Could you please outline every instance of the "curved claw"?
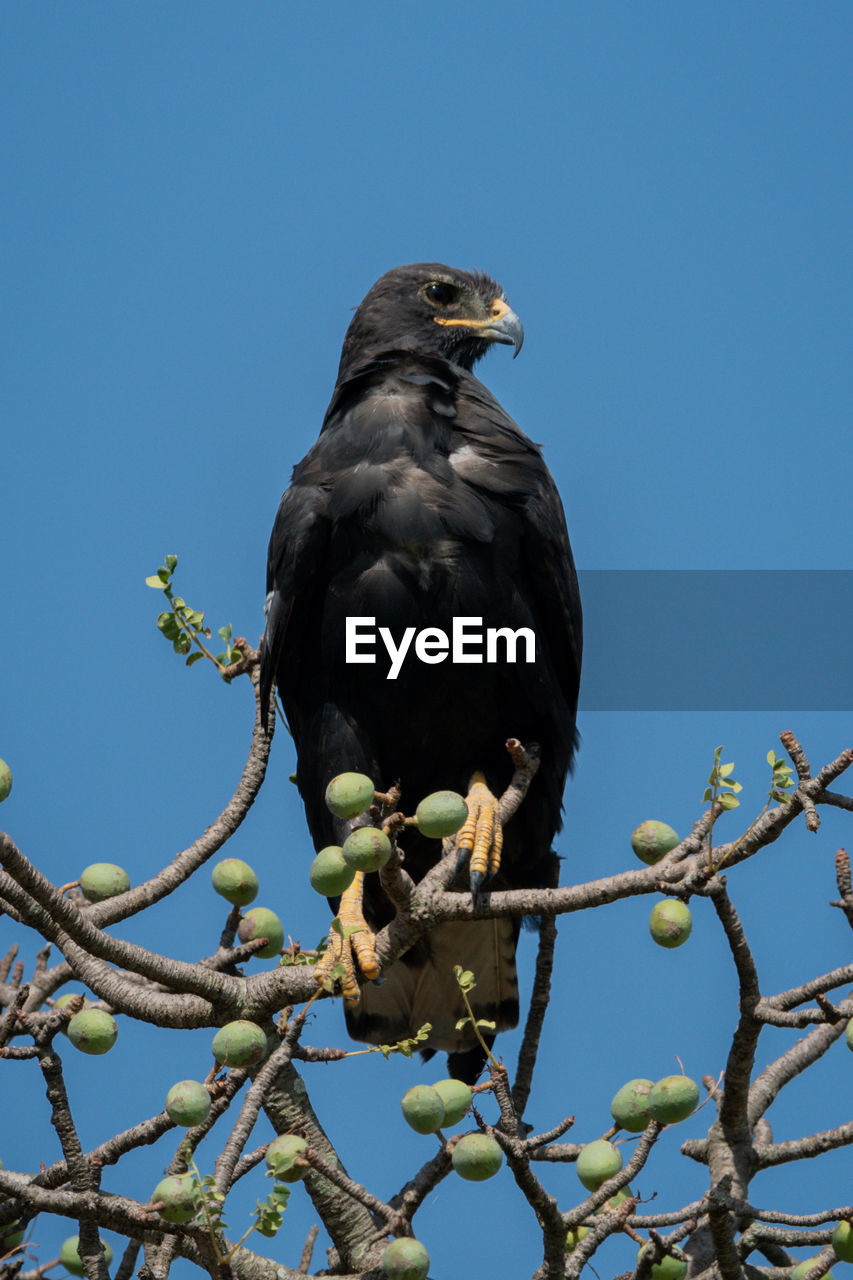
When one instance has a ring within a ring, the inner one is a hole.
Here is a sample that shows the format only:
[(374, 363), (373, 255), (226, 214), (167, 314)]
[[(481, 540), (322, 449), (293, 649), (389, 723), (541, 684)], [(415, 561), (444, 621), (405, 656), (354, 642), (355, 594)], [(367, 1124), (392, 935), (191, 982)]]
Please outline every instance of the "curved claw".
[(466, 801), (468, 808), (468, 817), (458, 836), (457, 843), (458, 857), (463, 861), (466, 854), (470, 855), (469, 871), (471, 892), (476, 896), (486, 878), (495, 875), (500, 868), (503, 834), (499, 813), (499, 801), (488, 788), (484, 774), (478, 771), (472, 777)]
[[(328, 950), (314, 968), (316, 983), (322, 987), (339, 980), (345, 1003), (350, 1006), (358, 1004), (360, 998), (359, 971), (368, 979), (376, 979), (381, 971), (375, 948), (375, 936), (364, 919), (362, 904), (364, 872), (357, 872), (352, 883), (342, 895), (337, 918), (342, 931), (330, 930)], [(338, 965), (342, 966), (343, 972), (334, 972)]]

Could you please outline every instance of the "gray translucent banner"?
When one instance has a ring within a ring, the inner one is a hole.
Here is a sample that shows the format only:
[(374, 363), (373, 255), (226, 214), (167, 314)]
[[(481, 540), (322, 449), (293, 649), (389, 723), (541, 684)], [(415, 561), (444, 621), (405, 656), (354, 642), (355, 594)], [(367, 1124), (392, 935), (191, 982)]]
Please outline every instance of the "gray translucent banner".
[(584, 645), (581, 708), (587, 711), (698, 711), (853, 710), (853, 571), (579, 570), (584, 616)]

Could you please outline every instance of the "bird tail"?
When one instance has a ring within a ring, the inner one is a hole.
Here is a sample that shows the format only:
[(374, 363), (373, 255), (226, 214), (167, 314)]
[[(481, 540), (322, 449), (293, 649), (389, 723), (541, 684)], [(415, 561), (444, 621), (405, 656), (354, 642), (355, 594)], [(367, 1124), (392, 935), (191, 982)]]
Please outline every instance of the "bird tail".
[(414, 1036), (428, 1022), (432, 1025), (426, 1043), (430, 1049), (448, 1052), (451, 1074), (469, 1076), (473, 1068), (472, 1050), (482, 1068), (482, 1051), (469, 1021), (459, 1029), (456, 1024), (468, 1016), (453, 970), (456, 964), (474, 973), (476, 984), (469, 998), (475, 1018), (496, 1024), (487, 1033), (490, 1043), (496, 1033), (513, 1027), (518, 1023), (519, 999), (515, 958), (518, 924), (508, 919), (442, 923), (430, 931), (426, 939), (426, 957), (415, 948), (384, 971), (380, 983), (368, 983), (362, 988), (360, 1003), (346, 1012), (348, 1031), (355, 1040), (385, 1045)]

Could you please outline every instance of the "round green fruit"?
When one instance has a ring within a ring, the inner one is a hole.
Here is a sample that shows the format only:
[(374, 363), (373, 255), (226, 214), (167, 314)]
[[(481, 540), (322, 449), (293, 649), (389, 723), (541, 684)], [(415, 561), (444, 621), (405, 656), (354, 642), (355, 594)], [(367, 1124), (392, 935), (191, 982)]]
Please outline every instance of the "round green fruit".
[(214, 890), (233, 905), (243, 907), (255, 900), (259, 886), (258, 877), (254, 871), (245, 861), (235, 858), (227, 858), (217, 863), (211, 874), (211, 879)]
[(308, 1148), (307, 1142), (300, 1136), (293, 1134), (286, 1134), (278, 1137), (271, 1142), (266, 1152), (266, 1161), (276, 1180), (291, 1183), (301, 1181), (309, 1170), (307, 1163), (295, 1164), (297, 1157), (303, 1157)]
[(839, 1260), (847, 1262), (853, 1262), (853, 1225), (848, 1221), (840, 1221), (834, 1229), (831, 1242)]
[(595, 1211), (595, 1215), (611, 1213), (626, 1200), (633, 1197), (633, 1193), (630, 1187), (626, 1186), (618, 1190)]
[(12, 786), (13, 779), (11, 770), (5, 760), (0, 759), (0, 802), (6, 799), (10, 793)]
[(0, 1229), (0, 1257), (15, 1248), (22, 1243), (25, 1235), (25, 1230), (19, 1226), (20, 1219), (16, 1219), (11, 1223)]
[(266, 937), (269, 942), (254, 954), (259, 958), (275, 958), (281, 953), (284, 943), (284, 929), (279, 917), (271, 910), (261, 907), (254, 907), (245, 914), (238, 927), (237, 933), (240, 941), (247, 942)]
[(848, 1021), (845, 1033), (845, 1040), (848, 1047), (853, 1051), (853, 1017)]
[(440, 791), (431, 794), (421, 801), (417, 807), (415, 816), (418, 828), (423, 835), (429, 838), (443, 838), (455, 834), (464, 824), (468, 817), (468, 809), (465, 799), (457, 793), (450, 791)]
[(201, 1206), (202, 1198), (200, 1185), (194, 1174), (167, 1176), (156, 1186), (152, 1195), (152, 1202), (162, 1202), (163, 1207), (159, 1211), (162, 1217), (169, 1222), (179, 1224), (187, 1223), (195, 1217)]
[(174, 1123), (183, 1127), (192, 1127), (202, 1123), (207, 1118), (211, 1107), (211, 1097), (206, 1087), (200, 1082), (192, 1080), (185, 1080), (177, 1083), (170, 1088), (166, 1097), (165, 1110)]
[[(60, 1261), (71, 1274), (77, 1276), (84, 1276), (84, 1271), (79, 1252), (79, 1234), (66, 1238), (61, 1247), (60, 1254)], [(113, 1258), (113, 1252), (108, 1242), (102, 1241), (105, 1264), (109, 1266)]]
[(633, 1133), (638, 1133), (644, 1130), (649, 1121), (648, 1096), (653, 1086), (653, 1081), (641, 1078), (637, 1078), (629, 1081), (620, 1088), (610, 1104), (611, 1113), (616, 1124), (621, 1128)]
[(130, 890), (131, 883), (127, 872), (119, 865), (103, 862), (88, 865), (80, 875), (80, 888), (90, 903), (98, 903)]
[(402, 1237), (391, 1242), (386, 1248), (382, 1256), (381, 1265), (389, 1280), (427, 1280), (430, 1262), (429, 1256), (424, 1246), (416, 1239)]
[[(652, 1280), (683, 1280), (687, 1273), (688, 1265), (686, 1258), (678, 1251), (678, 1256), (666, 1255), (652, 1266), (650, 1273)], [(642, 1247), (637, 1254), (638, 1261), (643, 1251)]]
[(590, 1228), (580, 1225), (568, 1230), (565, 1246), (565, 1252), (571, 1253), (574, 1249), (589, 1233)]
[[(819, 1260), (818, 1255), (801, 1262), (795, 1267), (791, 1273), (791, 1280), (804, 1280), (809, 1271)], [(833, 1272), (830, 1270), (825, 1273), (824, 1280), (833, 1280)]]
[(459, 1122), (469, 1109), (472, 1099), (472, 1091), (470, 1086), (459, 1080), (453, 1079), (445, 1079), (435, 1083), (432, 1087), (439, 1096), (444, 1108), (444, 1118), (443, 1125), (450, 1126)]
[(456, 1172), (464, 1179), (472, 1181), (483, 1181), (495, 1175), (501, 1166), (503, 1159), (501, 1148), (495, 1139), (487, 1135), (476, 1133), (463, 1136), (454, 1146), (452, 1156), (452, 1165)]
[(354, 871), (373, 872), (386, 865), (391, 853), (391, 844), (387, 835), (376, 827), (361, 827), (352, 832), (346, 839), (342, 848), (342, 855), (348, 866)]
[(73, 1045), (82, 1052), (91, 1055), (101, 1055), (107, 1053), (116, 1042), (118, 1029), (115, 1019), (109, 1014), (102, 1010), (94, 1008), (84, 1009), (70, 1019), (67, 1028), (67, 1034)]
[[(85, 994), (81, 992), (67, 992), (56, 998), (53, 1003), (53, 1010), (65, 1008), (76, 996)], [(84, 997), (84, 1002), (81, 1008), (80, 1012), (91, 1006), (93, 1002), (89, 999)], [(62, 1028), (63, 1033), (67, 1034), (67, 1023)]]
[(692, 1114), (698, 1104), (700, 1093), (698, 1085), (687, 1076), (673, 1075), (659, 1080), (653, 1087), (648, 1096), (648, 1109), (651, 1116), (662, 1124), (668, 1125), (680, 1122)]
[(660, 946), (671, 949), (681, 946), (689, 938), (692, 928), (692, 917), (689, 907), (679, 899), (667, 898), (657, 903), (651, 912), (649, 928), (653, 940)]
[(231, 1067), (243, 1067), (253, 1065), (263, 1060), (267, 1053), (267, 1036), (261, 1027), (247, 1020), (236, 1020), (224, 1025), (215, 1035), (212, 1046), (213, 1054), (220, 1065)]
[(436, 1089), (427, 1085), (416, 1085), (409, 1089), (404, 1095), (401, 1101), (401, 1107), (405, 1120), (417, 1133), (426, 1134), (436, 1132), (444, 1124), (445, 1112), (442, 1100)]
[(355, 871), (344, 859), (342, 846), (330, 845), (320, 850), (316, 855), (310, 867), (309, 878), (312, 887), (319, 893), (326, 897), (336, 897), (343, 893), (353, 881)]
[(576, 1162), (576, 1172), (582, 1184), (587, 1190), (594, 1191), (622, 1168), (623, 1160), (621, 1153), (612, 1143), (604, 1139), (600, 1139), (584, 1146)]
[(647, 820), (639, 825), (632, 834), (631, 839), (632, 848), (637, 857), (648, 865), (654, 865), (679, 844), (679, 837), (673, 828), (662, 822), (655, 820)]
[(355, 817), (366, 811), (373, 802), (375, 790), (372, 780), (362, 773), (348, 772), (334, 777), (327, 786), (325, 794), (325, 803), (334, 816), (343, 819)]

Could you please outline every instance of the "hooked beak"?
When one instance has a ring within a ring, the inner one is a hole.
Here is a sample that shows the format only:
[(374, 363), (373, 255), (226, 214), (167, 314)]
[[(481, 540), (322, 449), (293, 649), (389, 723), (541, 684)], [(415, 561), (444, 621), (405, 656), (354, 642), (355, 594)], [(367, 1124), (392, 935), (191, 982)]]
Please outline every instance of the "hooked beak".
[(491, 304), (488, 317), (483, 320), (456, 318), (434, 317), (435, 322), (442, 325), (466, 327), (476, 331), (478, 336), (484, 340), (514, 346), (514, 359), (518, 354), (523, 346), (524, 333), (522, 324), (519, 318), (511, 309), (504, 299), (498, 298)]

